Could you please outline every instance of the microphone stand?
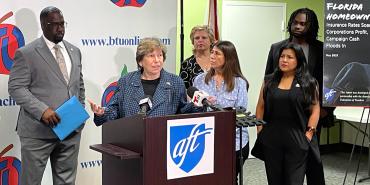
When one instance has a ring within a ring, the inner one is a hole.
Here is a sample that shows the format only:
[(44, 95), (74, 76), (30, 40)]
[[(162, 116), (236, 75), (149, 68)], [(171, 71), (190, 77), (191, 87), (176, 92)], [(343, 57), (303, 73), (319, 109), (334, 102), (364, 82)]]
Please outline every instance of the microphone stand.
[[(216, 105), (217, 106), (210, 106), (204, 105), (204, 107), (209, 107), (214, 111), (235, 111), (236, 113), (236, 125), (240, 130), (239, 137), (240, 135), (239, 146), (239, 156), (240, 170), (239, 181), (239, 185), (243, 185), (243, 166), (242, 139), (242, 132), (244, 127), (248, 127), (259, 126), (265, 124), (266, 124), (266, 122), (262, 120), (256, 118), (256, 116), (252, 115), (251, 116), (251, 112), (246, 112), (246, 109), (243, 107), (239, 107), (235, 108), (231, 107), (225, 108), (221, 108)], [(206, 108), (203, 110), (207, 110)]]
[(243, 158), (242, 148), (243, 150), (242, 143), (242, 132), (244, 127), (250, 127), (262, 125), (266, 123), (262, 120), (256, 119), (256, 116), (252, 115), (251, 114), (250, 112), (246, 112), (245, 113), (246, 109), (242, 107), (238, 107), (233, 109), (236, 111), (236, 125), (240, 130), (239, 137), (240, 135), (239, 146), (239, 156), (240, 170), (239, 181), (239, 185), (243, 185)]
[(240, 126), (236, 126), (238, 127), (240, 131), (239, 136), (240, 136), (239, 143), (239, 156), (240, 170), (239, 181), (239, 185), (243, 185), (243, 158), (242, 147), (243, 149), (242, 144), (242, 128), (244, 127)]
[[(363, 107), (362, 115), (361, 115), (359, 123), (357, 130), (356, 136), (354, 142), (351, 152), (349, 160), (348, 160), (345, 174), (343, 182), (343, 185), (346, 183), (346, 180), (349, 168), (352, 161), (352, 158), (353, 156), (356, 143), (358, 137), (361, 129), (361, 124), (365, 123), (365, 132), (366, 132), (369, 122), (370, 112), (370, 107)], [(362, 152), (364, 145), (364, 140), (366, 135), (370, 140), (370, 135), (365, 133), (364, 133), (362, 140), (362, 144), (360, 148), (359, 158), (358, 160), (357, 167), (353, 184), (356, 184), (357, 176), (358, 174), (361, 157)], [(370, 179), (370, 160), (369, 158), (368, 165), (368, 177), (363, 178), (358, 181), (360, 183), (362, 182)], [(363, 122), (363, 120), (366, 116), (366, 110), (368, 110), (367, 113), (367, 117), (366, 122)]]
[(184, 6), (183, 0), (180, 0), (180, 64), (184, 59), (184, 20), (183, 11), (184, 13), (183, 8), (184, 10), (183, 6)]

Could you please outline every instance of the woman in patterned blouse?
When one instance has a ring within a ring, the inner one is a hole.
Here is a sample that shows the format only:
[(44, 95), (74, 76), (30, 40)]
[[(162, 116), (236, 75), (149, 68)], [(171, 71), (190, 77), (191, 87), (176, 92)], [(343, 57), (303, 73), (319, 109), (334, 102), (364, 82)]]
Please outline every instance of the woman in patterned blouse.
[(193, 85), (194, 78), (199, 74), (204, 72), (208, 70), (210, 66), (210, 48), (214, 41), (214, 35), (212, 30), (208, 26), (204, 25), (205, 26), (197, 26), (193, 27), (190, 34), (190, 38), (193, 45), (193, 55), (181, 63), (180, 76), (185, 82), (185, 87), (188, 88)]
[[(224, 108), (229, 107), (247, 107), (248, 99), (247, 95), (248, 87), (248, 83), (241, 71), (238, 56), (234, 45), (228, 41), (220, 41), (215, 43), (211, 51), (210, 60), (211, 67), (209, 71), (198, 75), (194, 81), (194, 86), (210, 95), (208, 99), (211, 102)], [(241, 129), (237, 128), (236, 131), (236, 171), (238, 176), (241, 166), (239, 157), (241, 152), (243, 156), (243, 164), (248, 157), (249, 151), (248, 132), (247, 128), (242, 128), (242, 139), (240, 136)], [(240, 140), (242, 140), (242, 146), (240, 146)], [(232, 125), (236, 123), (228, 123)]]

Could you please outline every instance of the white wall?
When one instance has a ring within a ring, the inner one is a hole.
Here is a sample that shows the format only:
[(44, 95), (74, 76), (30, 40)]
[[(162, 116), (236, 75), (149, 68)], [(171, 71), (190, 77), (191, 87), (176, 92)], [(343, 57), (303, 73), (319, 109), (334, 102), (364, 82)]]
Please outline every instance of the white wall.
[[(254, 114), (260, 90), (263, 80), (267, 57), (271, 44), (283, 40), (285, 35), (285, 18), (286, 12), (284, 3), (268, 3), (241, 1), (223, 1), (222, 18), (222, 40), (228, 40), (234, 43), (237, 50), (239, 59), (243, 74), (249, 82), (250, 86), (248, 94), (248, 105), (247, 109)], [(256, 136), (256, 128), (249, 128), (250, 142), (250, 147), (253, 147)]]
[[(0, 18), (10, 11), (15, 14), (0, 24), (12, 24), (17, 26), (23, 34), (26, 44), (41, 36), (42, 32), (40, 28), (39, 19), (39, 14), (41, 10), (47, 6), (55, 6), (62, 10), (65, 21), (69, 23), (66, 29), (65, 39), (69, 41), (80, 48), (82, 53), (82, 61), (86, 92), (86, 97), (91, 99), (96, 102), (100, 102), (102, 94), (107, 86), (118, 79), (124, 66), (126, 66), (129, 72), (137, 69), (135, 57), (136, 44), (128, 45), (107, 44), (110, 38), (158, 37), (166, 39), (167, 43), (168, 51), (167, 59), (165, 63), (165, 68), (169, 71), (174, 73), (175, 69), (177, 1), (171, 0), (147, 0), (143, 7), (139, 8), (135, 7), (119, 7), (112, 3), (111, 0), (97, 0), (93, 1), (87, 0), (65, 0), (61, 1), (39, 0), (35, 1), (25, 0), (2, 0), (0, 3)], [(89, 145), (101, 143), (101, 128), (96, 127), (90, 118), (83, 130), (80, 149), (77, 184), (83, 184), (96, 185), (101, 184), (101, 155), (98, 153), (89, 149)], [(0, 104), (0, 151), (10, 144), (14, 144), (14, 148), (4, 155), (20, 158), (20, 146), (18, 137), (16, 134), (15, 129), (19, 107), (15, 105), (7, 106)], [(0, 74), (0, 101), (10, 98), (7, 89), (8, 74)], [(43, 184), (48, 185), (52, 184), (51, 177), (51, 172), (48, 167), (45, 172)], [(96, 45), (89, 45), (95, 40)], [(83, 43), (82, 39), (86, 39), (85, 41), (90, 44)], [(91, 118), (93, 115), (88, 108)], [(104, 38), (106, 43), (102, 45)], [(1, 37), (0, 41), (5, 37)]]

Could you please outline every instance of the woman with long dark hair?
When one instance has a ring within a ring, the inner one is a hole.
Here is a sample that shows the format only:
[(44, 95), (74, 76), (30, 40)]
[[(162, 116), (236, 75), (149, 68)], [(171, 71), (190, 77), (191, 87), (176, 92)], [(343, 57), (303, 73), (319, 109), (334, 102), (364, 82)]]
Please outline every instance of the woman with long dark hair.
[(319, 159), (319, 152), (316, 144), (310, 142), (317, 142), (315, 132), (320, 114), (320, 108), (317, 82), (310, 74), (307, 68), (306, 58), (302, 49), (299, 45), (293, 43), (289, 43), (280, 49), (279, 65), (271, 75), (266, 76), (261, 89), (256, 111), (256, 115), (258, 119), (264, 119), (268, 124), (257, 128), (264, 155), (264, 159), (268, 181), (269, 185), (302, 185), (304, 181), (304, 177), (306, 168), (306, 162), (309, 150), (314, 150)]
[[(215, 43), (211, 51), (210, 60), (211, 67), (209, 71), (201, 74), (196, 77), (194, 81), (194, 86), (210, 95), (211, 98), (209, 100), (213, 98), (214, 102), (212, 102), (224, 108), (229, 107), (247, 107), (248, 97), (247, 98), (248, 82), (242, 74), (236, 49), (232, 43), (228, 41), (220, 41)], [(239, 127), (236, 131), (236, 174), (239, 174), (241, 166), (239, 157), (241, 152), (243, 156), (243, 164), (248, 157), (249, 151), (248, 133), (247, 128), (239, 129)], [(240, 132), (242, 132), (242, 138), (240, 138)], [(240, 139), (242, 142), (242, 146), (240, 146)], [(231, 125), (236, 123), (227, 123)]]

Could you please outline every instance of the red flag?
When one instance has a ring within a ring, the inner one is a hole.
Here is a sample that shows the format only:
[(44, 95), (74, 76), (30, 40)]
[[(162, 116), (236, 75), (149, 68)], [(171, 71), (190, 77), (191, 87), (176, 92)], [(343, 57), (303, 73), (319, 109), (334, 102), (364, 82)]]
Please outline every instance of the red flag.
[(215, 40), (219, 40), (219, 32), (218, 28), (217, 7), (217, 0), (209, 0), (209, 7), (208, 24), (209, 28), (211, 28), (214, 32)]

